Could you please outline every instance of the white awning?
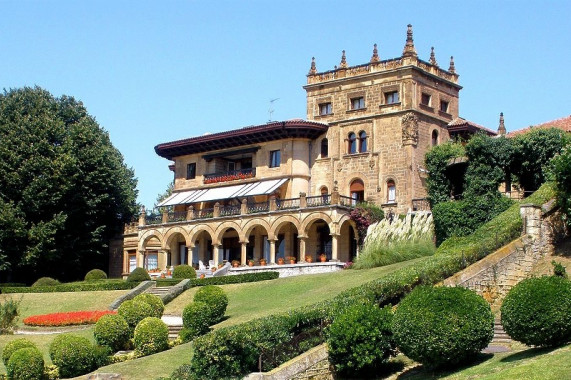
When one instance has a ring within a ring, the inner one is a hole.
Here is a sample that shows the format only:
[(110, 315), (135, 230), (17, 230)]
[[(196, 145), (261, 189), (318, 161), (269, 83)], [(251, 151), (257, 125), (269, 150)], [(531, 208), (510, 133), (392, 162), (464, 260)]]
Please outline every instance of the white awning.
[(161, 202), (158, 207), (178, 205), (219, 200), (268, 194), (272, 193), (288, 180), (287, 178), (281, 179), (269, 180), (236, 185), (211, 188), (199, 190), (191, 190), (174, 193), (166, 199)]

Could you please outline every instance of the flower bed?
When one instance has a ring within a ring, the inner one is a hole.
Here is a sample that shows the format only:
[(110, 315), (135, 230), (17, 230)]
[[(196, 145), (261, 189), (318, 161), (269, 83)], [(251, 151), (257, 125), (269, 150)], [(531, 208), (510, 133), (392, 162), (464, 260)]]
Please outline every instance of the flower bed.
[(24, 319), (23, 323), (30, 326), (68, 326), (73, 325), (94, 324), (103, 316), (107, 314), (116, 314), (116, 311), (102, 310), (104, 311), (88, 311), (66, 312), (31, 316)]

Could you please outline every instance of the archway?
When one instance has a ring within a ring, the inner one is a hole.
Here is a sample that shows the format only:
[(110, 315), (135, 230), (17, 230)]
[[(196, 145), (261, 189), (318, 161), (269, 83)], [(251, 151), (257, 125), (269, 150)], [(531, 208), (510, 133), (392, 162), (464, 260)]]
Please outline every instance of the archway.
[(300, 258), (299, 255), (299, 251), (298, 230), (295, 224), (290, 221), (279, 223), (275, 231), (276, 241), (276, 261), (280, 258), (291, 257), (295, 257), (299, 262)]
[(324, 253), (328, 260), (332, 260), (332, 238), (330, 229), (328, 223), (322, 219), (315, 219), (306, 226), (305, 233), (307, 237), (305, 245), (305, 257), (310, 256), (314, 261), (318, 261), (320, 256)]
[(211, 233), (205, 230), (198, 230), (191, 238), (193, 246), (191, 255), (189, 251), (189, 259), (194, 267), (199, 268), (201, 263), (206, 266), (209, 262), (214, 260), (212, 241), (213, 239)]
[(346, 262), (354, 262), (356, 258), (357, 254), (357, 243), (358, 245), (356, 228), (353, 221), (347, 219), (342, 222), (339, 228), (339, 234), (337, 244), (337, 256), (339, 261)]
[(220, 254), (219, 261), (225, 261), (230, 262), (234, 260), (240, 261), (241, 251), (241, 246), (238, 231), (233, 228), (227, 228), (220, 236)]
[(257, 264), (263, 257), (268, 263), (272, 262), (270, 242), (268, 232), (265, 227), (260, 224), (256, 224), (256, 225), (248, 229), (246, 232), (247, 243), (245, 243), (245, 254), (246, 260), (254, 260)]

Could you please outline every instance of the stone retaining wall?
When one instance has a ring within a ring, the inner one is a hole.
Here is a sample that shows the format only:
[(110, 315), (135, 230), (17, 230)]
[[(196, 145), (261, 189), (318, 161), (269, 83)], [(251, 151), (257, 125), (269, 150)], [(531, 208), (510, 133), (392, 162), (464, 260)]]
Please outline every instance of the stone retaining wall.
[(517, 239), (444, 281), (443, 286), (462, 286), (473, 290), (484, 297), (491, 304), (502, 300), (512, 287), (528, 276), (536, 262), (542, 257), (551, 255), (554, 249), (553, 242), (562, 232), (563, 225), (559, 223), (560, 217), (554, 208), (554, 202), (550, 201), (541, 207), (529, 204), (520, 205), (520, 212), (523, 222), (523, 236)]

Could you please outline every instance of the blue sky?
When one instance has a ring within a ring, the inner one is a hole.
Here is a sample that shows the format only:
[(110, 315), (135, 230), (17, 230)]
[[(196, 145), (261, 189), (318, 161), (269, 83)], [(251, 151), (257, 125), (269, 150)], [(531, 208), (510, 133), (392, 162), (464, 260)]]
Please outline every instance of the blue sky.
[(567, 1), (263, 1), (12, 1), (0, 0), (0, 87), (5, 89), (37, 85), (57, 96), (65, 94), (83, 101), (88, 110), (110, 134), (113, 143), (122, 153), (128, 166), (133, 167), (139, 182), (139, 202), (150, 207), (172, 179), (168, 161), (157, 156), (152, 148), (159, 143), (267, 122), (270, 99), (279, 98), (274, 104), (273, 120), (305, 118), (305, 93), (303, 89), (312, 56), (316, 58), (318, 71), (329, 70), (339, 63), (342, 49), (346, 50), (348, 65), (368, 63), (374, 42), (378, 44), (381, 60), (400, 56), (405, 42), (407, 23), (413, 24), (415, 46), (421, 59), (428, 60), (431, 46), (435, 47), (436, 57), (441, 67), (447, 68), (450, 55), (454, 56), (460, 84), (464, 87), (460, 94), (460, 116), (493, 129), (497, 128), (499, 112), (504, 112), (508, 131), (571, 115), (571, 78), (569, 67), (571, 60), (571, 2)]

